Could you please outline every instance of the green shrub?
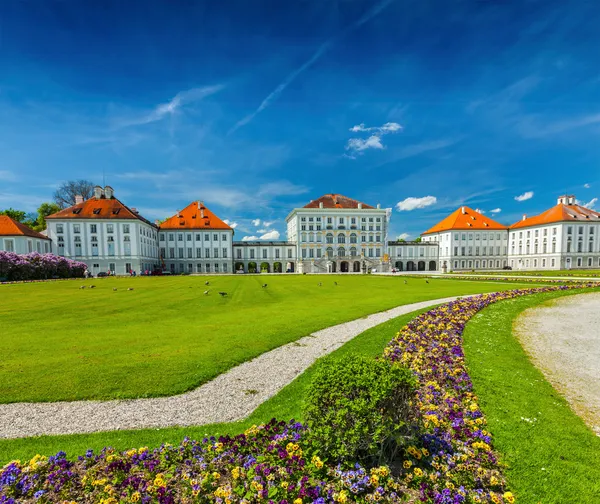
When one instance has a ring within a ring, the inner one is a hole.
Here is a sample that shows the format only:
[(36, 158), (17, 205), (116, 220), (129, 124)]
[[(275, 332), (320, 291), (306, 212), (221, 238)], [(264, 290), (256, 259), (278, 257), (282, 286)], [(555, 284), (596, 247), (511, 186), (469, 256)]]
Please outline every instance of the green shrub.
[(311, 442), (320, 455), (333, 463), (359, 461), (369, 465), (389, 462), (393, 460), (407, 433), (410, 413), (410, 401), (414, 393), (416, 381), (411, 371), (385, 361), (349, 356), (344, 358), (327, 360), (318, 370), (308, 390), (304, 407), (304, 417), (309, 429)]

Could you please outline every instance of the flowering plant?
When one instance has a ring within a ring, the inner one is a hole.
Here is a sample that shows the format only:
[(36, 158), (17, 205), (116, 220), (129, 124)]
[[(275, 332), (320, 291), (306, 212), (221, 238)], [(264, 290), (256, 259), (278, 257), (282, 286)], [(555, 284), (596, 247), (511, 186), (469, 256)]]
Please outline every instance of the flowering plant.
[(13, 252), (0, 251), (0, 278), (5, 278), (10, 281), (31, 280), (47, 279), (56, 277), (63, 278), (83, 277), (84, 272), (87, 268), (87, 264), (51, 254), (42, 254), (34, 252), (28, 254), (20, 255)]

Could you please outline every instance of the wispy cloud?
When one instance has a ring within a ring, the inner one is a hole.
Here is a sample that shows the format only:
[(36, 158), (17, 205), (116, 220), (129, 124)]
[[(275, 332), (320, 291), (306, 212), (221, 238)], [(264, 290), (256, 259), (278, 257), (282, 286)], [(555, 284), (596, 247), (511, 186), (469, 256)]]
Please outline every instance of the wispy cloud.
[(265, 227), (269, 227), (275, 222), (271, 221), (269, 222), (265, 221), (264, 220), (263, 224)]
[(401, 125), (395, 122), (387, 122), (383, 126), (375, 127), (366, 127), (364, 123), (356, 125), (349, 129), (349, 131), (354, 132), (369, 132), (374, 131), (380, 133), (391, 133), (399, 131), (404, 128)]
[(398, 235), (396, 239), (399, 240), (406, 240), (411, 236), (407, 233), (403, 233), (399, 235)]
[(433, 205), (437, 202), (437, 198), (434, 196), (427, 196), (418, 198), (413, 197), (409, 197), (397, 203), (396, 207), (398, 211), (411, 211), (417, 209), (421, 209)]
[(495, 208), (490, 211), (490, 213), (495, 214), (497, 214), (501, 212), (501, 208)]
[(228, 225), (233, 229), (237, 228), (238, 227), (238, 223), (237, 222), (233, 222), (228, 219), (224, 219), (223, 222)]
[(515, 200), (519, 202), (525, 201), (530, 199), (534, 196), (534, 192), (532, 191), (527, 191), (522, 194), (514, 197)]
[(259, 219), (254, 219), (253, 221), (252, 219), (252, 224), (257, 227), (260, 226), (261, 222), (261, 220)]
[(252, 235), (250, 236), (244, 236), (241, 241), (255, 241), (259, 239), (258, 236)]
[(540, 138), (554, 135), (591, 125), (595, 125), (600, 123), (600, 113), (595, 113), (582, 116), (559, 119), (560, 120), (552, 120), (544, 116), (533, 115), (523, 117), (518, 125), (519, 132), (526, 138)]
[(262, 240), (277, 240), (281, 237), (279, 231), (275, 230), (272, 230), (260, 236), (261, 241)]
[(17, 179), (16, 174), (7, 170), (0, 170), (0, 180), (3, 181), (9, 182), (16, 181)]
[(369, 132), (374, 133), (366, 139), (358, 138), (352, 138), (348, 140), (345, 149), (351, 153), (344, 156), (352, 159), (356, 159), (356, 154), (361, 154), (364, 150), (371, 149), (384, 149), (385, 147), (381, 140), (382, 136), (389, 133), (395, 133), (403, 129), (400, 124), (393, 122), (388, 122), (381, 126), (371, 127), (366, 127), (364, 123), (354, 126), (348, 130), (355, 133), (360, 132)]
[(394, 0), (384, 0), (368, 11), (358, 20), (351, 24), (340, 34), (331, 38), (324, 42), (306, 62), (292, 72), (264, 99), (256, 110), (239, 121), (231, 128), (228, 134), (231, 134), (241, 127), (252, 121), (256, 115), (260, 113), (273, 103), (286, 88), (300, 75), (310, 67), (317, 61), (339, 40), (349, 33), (363, 25), (378, 14), (390, 4)]
[(377, 135), (373, 135), (366, 139), (355, 138), (349, 139), (345, 149), (352, 152), (360, 152), (371, 148), (376, 149), (383, 149), (384, 147), (379, 136)]
[(589, 183), (585, 183), (583, 186), (584, 188), (589, 189), (591, 187)]
[(598, 198), (594, 198), (589, 201), (590, 202), (585, 203), (578, 200), (577, 201), (578, 204), (586, 208), (590, 209), (594, 209), (597, 202), (598, 202)]
[(115, 125), (117, 129), (148, 124), (159, 121), (174, 114), (183, 106), (190, 103), (199, 101), (222, 90), (225, 86), (221, 84), (194, 88), (177, 93), (169, 102), (157, 105), (151, 112), (136, 117), (124, 118), (120, 118), (116, 120)]

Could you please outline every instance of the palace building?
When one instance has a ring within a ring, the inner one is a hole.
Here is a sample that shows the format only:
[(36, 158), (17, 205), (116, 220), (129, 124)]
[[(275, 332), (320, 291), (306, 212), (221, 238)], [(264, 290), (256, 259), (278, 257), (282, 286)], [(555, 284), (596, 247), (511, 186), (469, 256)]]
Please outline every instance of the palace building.
[(234, 241), (235, 231), (200, 201), (195, 201), (161, 223), (151, 223), (116, 198), (112, 188), (96, 186), (92, 198), (85, 201), (79, 197), (75, 205), (48, 217), (48, 238), (18, 223), (0, 218), (0, 250), (29, 251), (49, 251), (87, 263), (91, 272), (110, 271), (116, 274), (159, 269), (175, 274), (209, 274), (249, 272), (300, 273), (363, 273), (367, 271), (442, 271), (500, 270), (508, 267), (521, 270), (587, 268), (600, 268), (600, 213), (577, 204), (574, 196), (561, 196), (555, 206), (539, 215), (523, 219), (511, 226), (506, 226), (466, 206), (462, 206), (422, 234), (421, 241), (388, 241), (388, 234), (392, 209), (370, 205), (336, 193), (326, 194), (302, 207), (293, 209), (286, 218), (287, 241)]
[(33, 230), (27, 226), (5, 215), (0, 215), (0, 251), (13, 252), (19, 254), (25, 254), (33, 252), (44, 253), (48, 253), (52, 252), (52, 241), (46, 236)]

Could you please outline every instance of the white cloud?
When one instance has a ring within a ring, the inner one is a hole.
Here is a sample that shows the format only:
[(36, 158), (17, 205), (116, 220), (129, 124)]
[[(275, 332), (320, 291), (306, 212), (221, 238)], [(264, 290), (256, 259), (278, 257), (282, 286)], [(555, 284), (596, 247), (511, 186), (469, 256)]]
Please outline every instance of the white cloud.
[(228, 219), (225, 219), (223, 222), (230, 226), (233, 230), (234, 229), (238, 226), (238, 223), (236, 222), (232, 222)]
[(268, 229), (260, 229), (256, 231), (259, 233), (267, 233), (268, 231)]
[(266, 227), (270, 227), (274, 222), (275, 221), (266, 222), (268, 221), (263, 221), (263, 225)]
[(476, 208), (475, 211), (481, 214), (485, 214), (485, 211), (479, 208)]
[(490, 213), (495, 214), (499, 213), (501, 212), (501, 208), (495, 208), (490, 211)]
[(514, 198), (515, 200), (520, 202), (525, 201), (530, 199), (534, 196), (534, 192), (532, 191), (528, 191), (518, 196), (515, 196)]
[(399, 131), (404, 128), (400, 124), (393, 122), (388, 122), (381, 126), (377, 127), (365, 127), (365, 123), (361, 123), (350, 128), (349, 131), (354, 132), (369, 132), (374, 131), (381, 134), (392, 133)]
[(595, 206), (598, 201), (598, 198), (594, 198), (589, 201), (590, 202), (585, 203), (577, 201), (580, 205), (589, 209), (594, 209)]
[(16, 176), (14, 173), (7, 170), (0, 170), (0, 180), (5, 181), (16, 181)]
[(376, 135), (373, 135), (366, 139), (355, 138), (349, 139), (345, 149), (354, 152), (360, 152), (370, 148), (381, 149), (385, 148), (381, 142), (380, 136)]
[(411, 236), (407, 233), (403, 233), (397, 236), (397, 240), (406, 240)]
[(590, 187), (590, 184), (589, 183), (585, 183), (583, 187), (587, 189), (591, 188)]
[(266, 233), (261, 236), (260, 237), (261, 240), (278, 240), (280, 237), (280, 233), (276, 230), (270, 230), (272, 231)]
[(254, 219), (253, 221), (252, 219), (252, 224), (257, 227), (260, 226), (261, 222), (261, 220), (259, 219)]
[(118, 120), (116, 126), (120, 128), (143, 125), (158, 121), (177, 112), (178, 109), (185, 104), (201, 100), (206, 97), (216, 93), (223, 89), (224, 85), (213, 85), (190, 89), (177, 93), (169, 102), (157, 105), (151, 112), (142, 116)]
[(437, 202), (437, 198), (434, 196), (426, 196), (421, 198), (409, 197), (404, 200), (397, 203), (396, 207), (398, 211), (410, 211), (427, 207), (433, 205)]
[(259, 239), (257, 236), (244, 236), (242, 239), (242, 241), (255, 241)]

